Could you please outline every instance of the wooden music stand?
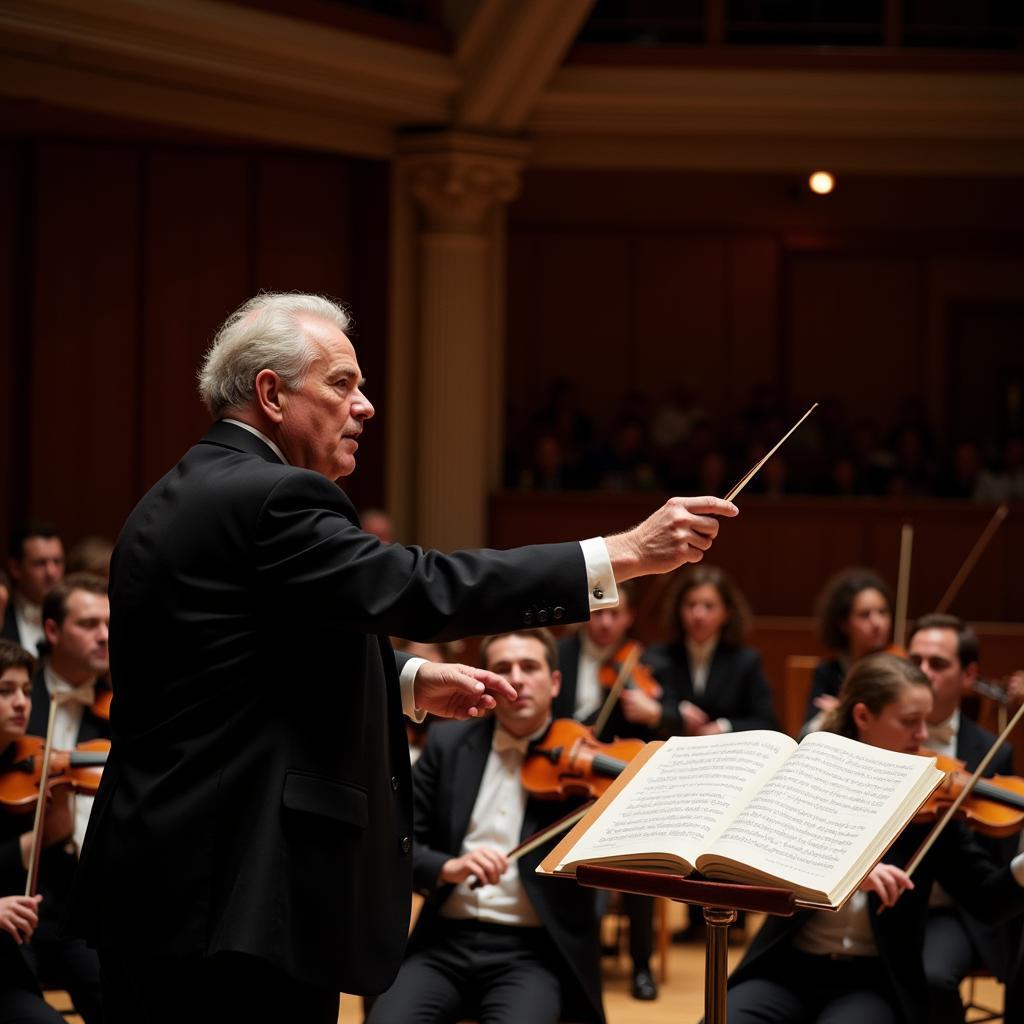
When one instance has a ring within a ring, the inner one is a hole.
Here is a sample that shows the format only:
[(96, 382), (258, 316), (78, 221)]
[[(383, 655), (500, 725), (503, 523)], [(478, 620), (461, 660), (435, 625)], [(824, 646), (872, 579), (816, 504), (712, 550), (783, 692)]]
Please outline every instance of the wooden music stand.
[(791, 890), (697, 880), (660, 872), (621, 869), (592, 864), (578, 864), (575, 875), (578, 883), (585, 886), (666, 898), (701, 907), (707, 927), (705, 971), (705, 1024), (725, 1024), (727, 1001), (726, 986), (728, 971), (727, 953), (729, 926), (735, 922), (738, 910), (758, 912), (789, 917), (796, 911), (795, 895)]

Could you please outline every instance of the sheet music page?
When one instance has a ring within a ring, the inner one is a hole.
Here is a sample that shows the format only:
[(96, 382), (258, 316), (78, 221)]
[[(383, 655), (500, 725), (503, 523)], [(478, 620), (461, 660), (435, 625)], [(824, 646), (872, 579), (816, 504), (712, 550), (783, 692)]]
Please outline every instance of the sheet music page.
[(815, 733), (805, 738), (797, 750), (713, 843), (706, 859), (712, 861), (724, 857), (807, 887), (829, 892), (855, 865), (930, 768), (930, 760), (919, 756), (890, 752), (829, 733)]
[(721, 831), (730, 818), (796, 747), (794, 740), (774, 731), (753, 731), (744, 733), (701, 737), (674, 737), (665, 742), (569, 853), (563, 864), (613, 857), (659, 853), (671, 854), (692, 864), (711, 836)]

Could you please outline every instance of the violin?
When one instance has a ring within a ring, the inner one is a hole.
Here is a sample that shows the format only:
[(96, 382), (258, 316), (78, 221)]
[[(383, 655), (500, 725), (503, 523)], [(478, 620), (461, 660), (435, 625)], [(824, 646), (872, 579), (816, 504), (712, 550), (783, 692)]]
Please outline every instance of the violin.
[[(600, 667), (598, 679), (602, 687), (611, 690), (614, 686), (622, 667), (639, 646), (636, 641), (628, 640)], [(646, 665), (637, 659), (624, 684), (624, 689), (638, 689), (654, 699), (659, 699), (662, 694), (662, 688)]]
[[(45, 741), (42, 737), (26, 736), (12, 742), (13, 751), (8, 754), (10, 761), (0, 775), (0, 806), (15, 813), (32, 811), (39, 796), (43, 753)], [(69, 784), (77, 793), (94, 796), (98, 789), (102, 771), (110, 748), (110, 740), (98, 739), (80, 743), (74, 751), (53, 751), (51, 755), (49, 777), (50, 784)]]
[(600, 743), (588, 727), (573, 719), (556, 719), (539, 744), (530, 748), (523, 760), (521, 782), (526, 790), (539, 799), (561, 800), (573, 797), (595, 798), (601, 795), (634, 757), (645, 747), (644, 741), (637, 739), (618, 740), (610, 743)]
[[(1017, 834), (1024, 826), (1024, 779), (1013, 776), (996, 776), (988, 779), (979, 779), (957, 810), (956, 817), (980, 834), (996, 838), (1003, 838)], [(959, 795), (970, 777), (962, 760), (935, 754), (938, 769), (947, 773), (946, 780), (939, 786), (914, 818), (914, 823), (929, 823), (938, 819)], [(921, 751), (929, 756), (931, 752)]]

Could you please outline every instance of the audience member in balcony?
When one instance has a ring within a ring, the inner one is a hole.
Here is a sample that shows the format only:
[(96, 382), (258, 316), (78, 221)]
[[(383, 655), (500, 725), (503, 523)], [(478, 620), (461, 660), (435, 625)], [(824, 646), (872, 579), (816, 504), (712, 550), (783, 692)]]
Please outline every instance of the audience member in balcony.
[(600, 486), (605, 490), (622, 491), (653, 490), (661, 485), (660, 475), (644, 422), (636, 416), (626, 416), (619, 421), (614, 432), (611, 443), (600, 458)]
[(916, 427), (907, 427), (901, 431), (897, 437), (895, 448), (895, 464), (887, 485), (887, 494), (894, 497), (917, 497), (933, 495), (935, 488), (935, 473), (922, 433)]
[(969, 439), (960, 439), (954, 446), (948, 460), (948, 464), (937, 485), (937, 493), (940, 497), (964, 500), (970, 500), (974, 498), (979, 485), (982, 468), (982, 459), (976, 443)]
[(53, 525), (39, 521), (33, 521), (16, 528), (12, 533), (9, 549), (8, 568), (14, 585), (0, 634), (35, 654), (44, 638), (41, 611), (44, 596), (64, 575), (64, 547), (59, 533)]
[(974, 497), (979, 501), (998, 503), (1024, 501), (1024, 437), (1018, 436), (1009, 437), (1004, 443), (998, 469), (983, 469), (980, 473)]
[(817, 600), (817, 613), (820, 639), (834, 656), (820, 663), (815, 670), (805, 712), (804, 732), (817, 731), (826, 713), (835, 707), (842, 683), (851, 667), (864, 656), (884, 649), (890, 644), (892, 628), (892, 594), (887, 584), (872, 570), (861, 568), (850, 568), (839, 573), (828, 582)]

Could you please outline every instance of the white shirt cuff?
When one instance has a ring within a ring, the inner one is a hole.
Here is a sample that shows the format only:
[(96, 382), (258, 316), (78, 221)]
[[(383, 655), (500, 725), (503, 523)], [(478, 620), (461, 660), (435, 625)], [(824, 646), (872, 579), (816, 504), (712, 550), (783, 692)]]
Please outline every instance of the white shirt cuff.
[(413, 657), (404, 664), (400, 677), (402, 708), (405, 715), (413, 721), (419, 723), (423, 722), (427, 712), (415, 706), (414, 684), (416, 675), (420, 667), (427, 663), (426, 659)]
[(620, 601), (606, 544), (602, 536), (579, 541), (585, 561), (588, 583), (589, 608), (590, 612), (605, 608), (616, 607)]
[(1011, 862), (1011, 870), (1018, 884), (1024, 888), (1024, 853), (1020, 853), (1013, 858)]

